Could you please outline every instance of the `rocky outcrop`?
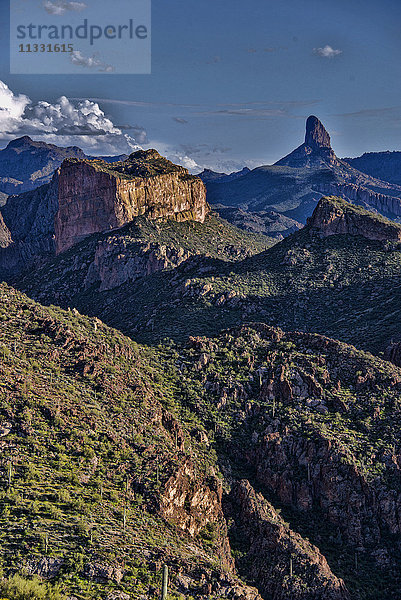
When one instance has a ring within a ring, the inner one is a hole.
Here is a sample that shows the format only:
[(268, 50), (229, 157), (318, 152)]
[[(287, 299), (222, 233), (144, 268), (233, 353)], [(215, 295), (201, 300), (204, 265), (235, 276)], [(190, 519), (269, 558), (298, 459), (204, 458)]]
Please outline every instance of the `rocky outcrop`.
[(110, 290), (130, 281), (134, 281), (140, 277), (146, 276), (159, 271), (174, 268), (189, 258), (191, 254), (182, 248), (177, 249), (154, 243), (138, 243), (130, 247), (129, 251), (122, 251), (121, 245), (110, 240), (104, 240), (97, 244), (93, 260), (90, 264), (84, 283), (84, 289), (88, 288), (95, 284), (99, 285), (99, 291), (105, 291)]
[[(192, 220), (203, 222), (208, 212), (204, 185), (199, 178), (189, 175), (187, 170), (166, 160), (155, 151), (137, 151), (127, 159), (110, 165), (104, 161), (72, 159), (64, 161), (63, 165), (56, 171), (50, 184), (18, 196), (11, 196), (0, 212), (0, 276), (9, 279), (51, 257), (64, 251), (92, 234), (118, 229), (141, 214), (152, 220), (171, 219), (179, 221)], [(137, 269), (131, 264), (124, 271), (130, 273)], [(124, 282), (126, 275), (119, 275)], [(106, 281), (104, 289), (109, 289)]]
[[(84, 161), (72, 160), (64, 162), (59, 173), (58, 198), (58, 210), (55, 217), (55, 230), (56, 254), (64, 251), (91, 234), (121, 227), (138, 216), (145, 215), (150, 219), (169, 218), (179, 220), (193, 220), (203, 222), (208, 211), (204, 186), (199, 178), (189, 175), (187, 170), (166, 161), (154, 149), (145, 152), (139, 151), (131, 155), (128, 160), (107, 167), (103, 161)], [(137, 171), (137, 167), (143, 164), (152, 166), (144, 175)]]
[(287, 166), (297, 168), (310, 167), (332, 167), (336, 166), (340, 163), (331, 147), (330, 136), (319, 119), (312, 115), (307, 118), (306, 126), (305, 139), (304, 143), (288, 155), (276, 162), (275, 165), (280, 166)]
[(346, 600), (350, 598), (343, 581), (333, 574), (325, 558), (315, 546), (290, 529), (271, 504), (260, 494), (256, 493), (247, 480), (243, 480), (233, 485), (229, 498), (227, 510), (235, 524), (234, 529), (237, 536), (241, 538), (245, 553), (245, 561), (248, 566), (247, 576), (256, 582), (262, 596), (279, 600)]
[(376, 215), (357, 206), (351, 205), (340, 198), (332, 197), (324, 197), (319, 202), (308, 222), (309, 227), (318, 231), (322, 236), (328, 236), (337, 234), (358, 235), (362, 236), (368, 239), (382, 241), (393, 241), (397, 242), (401, 241), (401, 225), (392, 222), (378, 215)]
[(306, 124), (305, 143), (309, 147), (314, 151), (318, 151), (323, 148), (331, 148), (330, 134), (326, 130), (323, 125), (317, 117), (312, 115), (308, 117)]
[(219, 545), (219, 553), (223, 564), (228, 568), (233, 568), (233, 562), (227, 534), (227, 529), (221, 505), (223, 492), (221, 482), (215, 475), (211, 475), (207, 480), (200, 479), (195, 466), (190, 460), (186, 460), (178, 470), (167, 480), (160, 498), (160, 512), (162, 516), (175, 524), (178, 528), (187, 532), (192, 537), (203, 533), (214, 536)]
[[(307, 440), (273, 426), (265, 431), (252, 458), (252, 464), (256, 469), (256, 479), (258, 483), (273, 492), (282, 504), (293, 507), (314, 519), (318, 511), (331, 525), (335, 536), (345, 544), (376, 556), (379, 550), (386, 554), (387, 539), (383, 532), (398, 536), (401, 531), (400, 513), (401, 507), (401, 495), (380, 483), (368, 483), (356, 466), (347, 462), (347, 456), (342, 454), (340, 447), (320, 434), (316, 434), (315, 439)], [(394, 477), (400, 478), (400, 471), (395, 457), (389, 457), (389, 462), (394, 470)]]
[(314, 188), (324, 194), (341, 197), (353, 203), (375, 211), (391, 218), (401, 217), (401, 198), (380, 193), (358, 184), (352, 183), (333, 183), (328, 184), (318, 183)]

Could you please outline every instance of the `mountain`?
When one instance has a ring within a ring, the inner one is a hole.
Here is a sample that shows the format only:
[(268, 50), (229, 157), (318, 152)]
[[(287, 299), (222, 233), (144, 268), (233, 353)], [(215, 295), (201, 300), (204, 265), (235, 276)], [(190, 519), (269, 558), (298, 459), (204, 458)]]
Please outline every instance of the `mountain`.
[[(169, 565), (169, 593), (172, 598), (255, 600), (335, 600), (397, 598), (400, 584), (399, 524), (401, 470), (400, 415), (401, 370), (388, 362), (329, 338), (255, 323), (228, 330), (213, 338), (191, 336), (185, 345), (164, 344), (154, 348), (141, 346), (99, 321), (72, 310), (41, 306), (11, 287), (1, 283), (0, 373), (1, 377), (0, 437), (2, 460), (0, 532), (3, 550), (0, 589), (3, 597), (32, 597), (122, 600), (160, 596), (162, 564)], [(42, 579), (25, 580), (36, 574)]]
[(238, 178), (243, 176), (250, 172), (250, 170), (248, 167), (244, 167), (243, 169), (237, 172), (233, 172), (230, 174), (215, 172), (209, 169), (205, 169), (200, 173), (198, 175), (199, 179), (200, 177), (204, 183), (214, 182), (218, 182), (231, 181)]
[(330, 136), (318, 118), (314, 116), (309, 116), (306, 122), (305, 142), (300, 146), (288, 155), (274, 164), (278, 166), (287, 166), (295, 168), (314, 167), (331, 168), (341, 166), (331, 146)]
[(397, 151), (387, 151), (385, 152), (375, 152), (365, 153), (361, 156), (356, 158), (344, 158), (343, 161), (355, 168), (371, 176), (399, 186), (401, 185), (401, 152)]
[[(51, 181), (54, 172), (66, 158), (75, 158), (82, 159), (95, 157), (87, 157), (79, 147), (74, 146), (65, 148), (39, 141), (34, 141), (27, 135), (9, 142), (6, 148), (0, 151), (0, 192), (3, 196), (3, 204), (7, 195), (16, 194), (32, 190)], [(108, 162), (113, 162), (126, 159), (126, 154), (115, 157), (99, 157)]]
[[(401, 186), (374, 178), (357, 170), (337, 157), (331, 147), (330, 136), (317, 117), (311, 116), (307, 119), (305, 139), (304, 143), (274, 165), (258, 167), (247, 174), (233, 181), (210, 181), (206, 183), (208, 202), (220, 212), (234, 209), (252, 213), (252, 220), (259, 217), (264, 223), (264, 232), (270, 235), (276, 226), (263, 217), (269, 211), (292, 220), (291, 225), (282, 234), (290, 233), (294, 227), (301, 227), (312, 213), (322, 195), (334, 195), (394, 219), (401, 219)], [(233, 212), (236, 224), (240, 224), (240, 213)], [(241, 225), (245, 228), (249, 228), (249, 219), (244, 218)]]
[(175, 165), (162, 157), (154, 150), (134, 152), (127, 160), (110, 164), (103, 161), (72, 158), (66, 159), (55, 173), (50, 183), (34, 190), (8, 199), (7, 204), (0, 209), (0, 237), (3, 246), (0, 250), (0, 275), (4, 278), (15, 277), (21, 272), (69, 248), (91, 234), (117, 229), (130, 222), (137, 216), (144, 215), (154, 220), (170, 218), (179, 221), (189, 220), (203, 222), (209, 210), (205, 197), (205, 189), (201, 180), (189, 174), (185, 168)]
[[(126, 261), (134, 261), (128, 246), (126, 255), (117, 241), (114, 251), (113, 237), (88, 240), (85, 246), (74, 248), (18, 282), (19, 286), (38, 301), (77, 307), (80, 311), (97, 316), (141, 342), (154, 343), (169, 337), (182, 342), (190, 335), (214, 335), (223, 329), (251, 320), (258, 320), (287, 329), (298, 329), (324, 334), (373, 352), (384, 352), (392, 342), (401, 341), (401, 280), (400, 225), (338, 198), (326, 197), (319, 202), (309, 222), (304, 228), (264, 251), (242, 260), (216, 260), (211, 249), (208, 257), (199, 255), (169, 266), (168, 270), (143, 269), (137, 276), (127, 277)], [(189, 248), (179, 240), (178, 247)], [(171, 247), (171, 241), (166, 241), (166, 247)]]

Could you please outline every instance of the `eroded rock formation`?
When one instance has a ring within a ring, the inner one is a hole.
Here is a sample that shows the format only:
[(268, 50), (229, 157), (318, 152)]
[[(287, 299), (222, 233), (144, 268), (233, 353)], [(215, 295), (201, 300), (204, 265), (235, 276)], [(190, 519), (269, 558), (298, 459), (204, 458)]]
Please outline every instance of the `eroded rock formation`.
[(235, 523), (234, 527), (246, 546), (246, 561), (249, 566), (248, 576), (257, 582), (258, 588), (262, 596), (279, 600), (346, 600), (350, 598), (343, 581), (333, 574), (325, 558), (315, 546), (290, 529), (271, 504), (260, 494), (255, 491), (246, 479), (234, 484), (229, 499), (231, 514)]
[(119, 228), (140, 215), (153, 219), (193, 220), (203, 222), (209, 210), (204, 185), (200, 179), (189, 174), (185, 168), (175, 165), (162, 157), (154, 150), (134, 152), (127, 160), (109, 164), (101, 160), (71, 159), (65, 160), (60, 168), (56, 171), (50, 184), (8, 199), (0, 214), (0, 273), (3, 278), (10, 278), (52, 256), (68, 249), (90, 235)]
[(169, 218), (180, 220), (193, 220), (203, 222), (207, 213), (206, 194), (203, 183), (199, 178), (189, 175), (185, 168), (175, 165), (164, 159), (154, 150), (134, 152), (126, 161), (115, 163), (110, 167), (102, 161), (68, 160), (63, 163), (59, 174), (58, 197), (58, 210), (55, 216), (55, 232), (56, 254), (64, 251), (91, 234), (121, 227), (140, 215), (147, 215), (150, 219)]
[(380, 216), (348, 203), (339, 198), (333, 197), (324, 197), (319, 202), (312, 215), (308, 220), (308, 226), (319, 231), (321, 235), (326, 236), (337, 234), (360, 235), (368, 239), (375, 240), (384, 241), (388, 240), (397, 242), (401, 241), (401, 225), (392, 222)]

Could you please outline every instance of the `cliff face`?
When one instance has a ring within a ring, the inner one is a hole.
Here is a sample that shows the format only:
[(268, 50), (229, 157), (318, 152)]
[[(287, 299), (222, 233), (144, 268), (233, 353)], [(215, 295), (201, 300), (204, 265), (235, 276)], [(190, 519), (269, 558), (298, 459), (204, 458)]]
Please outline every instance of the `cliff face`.
[(102, 160), (69, 159), (56, 171), (50, 184), (8, 199), (7, 203), (0, 211), (0, 271), (3, 278), (11, 278), (49, 258), (66, 250), (92, 234), (118, 229), (138, 216), (143, 215), (152, 220), (165, 219), (180, 221), (190, 220), (203, 222), (208, 212), (205, 187), (199, 178), (189, 175), (187, 170), (166, 160), (154, 150), (136, 152), (126, 160), (110, 164)]
[[(127, 161), (117, 163), (110, 169), (101, 161), (65, 161), (59, 172), (58, 201), (58, 209), (55, 219), (56, 254), (64, 251), (91, 234), (121, 227), (140, 215), (145, 215), (151, 219), (166, 218), (181, 220), (190, 219), (203, 222), (208, 211), (204, 185), (200, 179), (189, 175), (186, 169), (170, 164), (164, 169), (156, 170), (144, 176), (137, 175), (137, 162), (145, 163), (149, 159), (153, 166), (165, 160), (155, 151), (133, 153)], [(129, 172), (133, 166), (134, 176)]]
[(229, 502), (237, 536), (241, 536), (247, 547), (246, 558), (249, 568), (247, 575), (257, 582), (260, 593), (265, 597), (278, 599), (306, 600), (346, 600), (350, 598), (343, 581), (333, 574), (325, 558), (315, 546), (290, 529), (274, 508), (261, 494), (257, 494), (246, 479), (235, 483), (231, 491)]
[(330, 183), (328, 184), (320, 183), (316, 185), (316, 189), (325, 194), (338, 196), (356, 204), (361, 205), (368, 209), (372, 208), (380, 213), (393, 218), (401, 216), (401, 198), (384, 194), (354, 183)]
[(401, 225), (392, 222), (378, 215), (376, 215), (357, 206), (351, 205), (340, 198), (332, 197), (324, 197), (319, 202), (312, 215), (308, 220), (308, 226), (316, 229), (324, 236), (328, 236), (336, 234), (360, 235), (368, 239), (382, 241), (388, 240), (397, 242), (401, 241)]

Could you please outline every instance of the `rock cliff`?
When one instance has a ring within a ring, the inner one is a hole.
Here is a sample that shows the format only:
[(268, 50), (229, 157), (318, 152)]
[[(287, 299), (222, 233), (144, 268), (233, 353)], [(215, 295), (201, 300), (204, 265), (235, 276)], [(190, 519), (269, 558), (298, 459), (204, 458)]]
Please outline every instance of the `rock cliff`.
[(328, 236), (337, 234), (360, 235), (368, 239), (382, 241), (388, 240), (397, 242), (401, 241), (401, 225), (397, 224), (386, 219), (380, 215), (376, 215), (358, 206), (353, 205), (346, 202), (340, 198), (332, 197), (324, 197), (319, 202), (312, 215), (308, 220), (308, 226), (317, 230), (324, 236)]
[(208, 211), (204, 186), (199, 178), (189, 175), (187, 170), (164, 159), (154, 150), (134, 152), (127, 160), (108, 165), (102, 161), (68, 160), (64, 162), (59, 172), (58, 199), (58, 210), (55, 217), (55, 232), (56, 254), (64, 251), (91, 234), (118, 228), (131, 221), (139, 215), (147, 215), (150, 219), (167, 218), (178, 220), (193, 220), (203, 222)]
[(245, 559), (249, 566), (247, 575), (257, 582), (258, 588), (262, 596), (279, 600), (289, 599), (294, 600), (349, 600), (350, 597), (342, 580), (336, 577), (332, 572), (325, 557), (321, 554), (318, 548), (290, 529), (275, 509), (260, 493), (256, 493), (247, 480), (234, 483), (229, 499), (229, 503), (236, 533), (242, 540), (247, 549)]
[(130, 222), (138, 216), (143, 215), (152, 220), (169, 219), (180, 221), (189, 220), (203, 222), (208, 212), (204, 185), (199, 178), (189, 175), (187, 170), (166, 160), (153, 150), (136, 152), (126, 160), (110, 164), (102, 160), (66, 159), (53, 176), (51, 183), (17, 196), (11, 196), (4, 207), (0, 209), (1, 221), (0, 273), (3, 278), (9, 279), (55, 255), (61, 253), (90, 235), (117, 229)]

